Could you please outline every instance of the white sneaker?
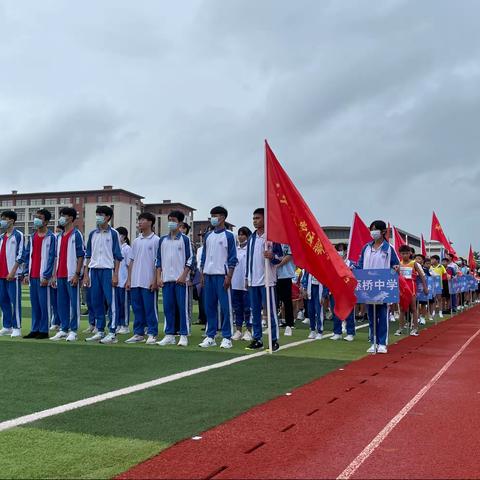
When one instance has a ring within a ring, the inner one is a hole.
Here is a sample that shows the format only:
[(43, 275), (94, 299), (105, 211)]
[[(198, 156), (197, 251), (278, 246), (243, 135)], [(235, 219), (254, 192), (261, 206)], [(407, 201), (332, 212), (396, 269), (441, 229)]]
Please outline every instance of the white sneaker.
[(262, 320), (262, 328), (266, 328), (267, 327), (267, 323), (266, 320)]
[(403, 331), (403, 329), (399, 329), (393, 334), (396, 336), (400, 336), (404, 334)]
[(315, 340), (321, 340), (323, 337), (324, 336), (320, 333), (317, 333), (315, 336)]
[(246, 330), (242, 337), (242, 341), (246, 341), (250, 342), (253, 341), (253, 337), (250, 331), (248, 330)]
[(122, 326), (117, 328), (117, 334), (128, 334), (130, 333), (130, 329), (126, 326)]
[(157, 342), (158, 346), (174, 345), (176, 344), (176, 340), (174, 335), (165, 335), (165, 336), (162, 340)]
[[(156, 344), (156, 337), (152, 335), (148, 335), (148, 337), (145, 343), (148, 345), (152, 345)], [(175, 343), (175, 336), (174, 338), (174, 345)]]
[(304, 312), (300, 310), (297, 314), (297, 320), (304, 320), (305, 316), (304, 318)]
[(395, 320), (398, 320), (400, 317), (399, 313), (397, 312), (395, 312), (394, 315)]
[(10, 336), (12, 333), (12, 328), (2, 328), (0, 331), (0, 336)]
[(375, 345), (372, 344), (368, 350), (367, 349), (367, 353), (375, 353)]
[(441, 311), (439, 311), (439, 318), (443, 318), (443, 312)]
[(59, 331), (59, 328), (61, 328), (57, 325), (52, 325), (49, 327), (49, 331)]
[(207, 337), (197, 346), (204, 348), (213, 347), (217, 346), (217, 345), (214, 339), (209, 337)]
[(308, 336), (307, 339), (315, 339), (316, 337), (316, 333), (315, 331), (311, 331)]
[(187, 347), (188, 345), (188, 337), (185, 335), (181, 335), (178, 343), (177, 344), (178, 346)]
[(68, 342), (72, 342), (77, 341), (77, 334), (78, 333), (71, 331), (66, 338), (67, 343)]
[(91, 337), (86, 338), (85, 341), (88, 342), (98, 342), (104, 338), (105, 336), (106, 335), (102, 332), (97, 332)]
[(426, 321), (424, 317), (422, 315), (419, 319), (419, 324), (424, 325), (426, 324)]
[(334, 334), (330, 339), (336, 341), (342, 339), (342, 335), (338, 334)]
[(417, 329), (412, 329), (410, 333), (410, 336), (419, 336), (419, 333)]
[(95, 331), (96, 327), (93, 325), (89, 325), (89, 327), (82, 332), (85, 333), (98, 333), (96, 332)]
[(224, 338), (221, 343), (220, 348), (229, 349), (233, 347), (231, 340), (229, 339)]
[(350, 342), (354, 341), (354, 336), (352, 335), (348, 335), (343, 339), (346, 341)]
[(292, 328), (289, 326), (285, 327), (284, 337), (285, 336), (292, 336)]
[(379, 345), (377, 349), (377, 353), (382, 354), (386, 354), (387, 352), (387, 347), (384, 345)]
[(12, 330), (11, 337), (13, 338), (17, 337), (21, 337), (22, 336), (21, 331), (21, 329), (15, 328)]
[(431, 323), (432, 322), (434, 321), (434, 316), (432, 315), (430, 315), (428, 319)]
[(242, 332), (240, 330), (236, 330), (234, 334), (231, 338), (232, 340), (237, 341), (241, 339), (242, 337)]
[(394, 314), (390, 314), (389, 319), (390, 322), (395, 322), (395, 318)]
[(436, 311), (434, 310), (431, 315), (431, 317), (435, 317), (436, 315)]
[(141, 343), (145, 341), (145, 339), (143, 335), (138, 335), (136, 334), (123, 342), (129, 344), (137, 343)]
[(115, 333), (110, 333), (100, 339), (100, 343), (103, 344), (114, 344), (118, 343), (118, 340)]
[(60, 330), (57, 334), (50, 338), (51, 341), (57, 341), (65, 339), (69, 336), (67, 332)]
[(308, 324), (310, 323), (310, 319), (309, 318), (305, 318), (302, 322), (302, 324)]

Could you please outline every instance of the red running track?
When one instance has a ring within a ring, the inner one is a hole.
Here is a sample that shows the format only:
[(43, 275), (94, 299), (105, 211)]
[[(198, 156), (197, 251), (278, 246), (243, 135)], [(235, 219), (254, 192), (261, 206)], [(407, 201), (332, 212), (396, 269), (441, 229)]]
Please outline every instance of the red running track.
[[(423, 331), (419, 337), (409, 337), (389, 348), (389, 354), (366, 357), (293, 391), (291, 396), (283, 396), (256, 407), (232, 420), (201, 434), (201, 440), (188, 439), (178, 443), (149, 460), (120, 475), (120, 479), (155, 478), (224, 479), (337, 478), (406, 404), (418, 393), (480, 328), (480, 308), (476, 307), (436, 326)], [(477, 335), (444, 374), (398, 424), (350, 478), (413, 478), (480, 478), (480, 335)]]

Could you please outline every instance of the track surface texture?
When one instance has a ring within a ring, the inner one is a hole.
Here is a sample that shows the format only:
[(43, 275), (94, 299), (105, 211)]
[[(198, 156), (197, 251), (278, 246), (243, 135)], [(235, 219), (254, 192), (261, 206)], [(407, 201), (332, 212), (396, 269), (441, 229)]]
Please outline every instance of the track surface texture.
[[(388, 354), (367, 356), (281, 397), (260, 405), (217, 427), (199, 434), (200, 439), (188, 439), (176, 444), (154, 457), (119, 476), (123, 479), (150, 478), (228, 479), (327, 478), (370, 478), (419, 479), (480, 478), (480, 307), (475, 307), (421, 333), (420, 337), (409, 337), (390, 347)], [(375, 443), (379, 434), (426, 385), (424, 394), (380, 442)], [(348, 470), (373, 441), (375, 448), (352, 469)], [(444, 366), (442, 375), (431, 382)], [(252, 389), (255, 381), (252, 375)]]

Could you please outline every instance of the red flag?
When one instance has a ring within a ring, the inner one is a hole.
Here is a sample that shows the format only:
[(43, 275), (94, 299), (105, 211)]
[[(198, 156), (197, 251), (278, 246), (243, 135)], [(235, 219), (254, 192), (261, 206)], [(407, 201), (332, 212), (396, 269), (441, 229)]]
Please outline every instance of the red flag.
[(398, 232), (397, 228), (394, 226), (392, 226), (394, 243), (394, 248), (398, 256), (400, 256), (399, 251), (400, 246), (405, 245), (406, 243)]
[(350, 237), (348, 247), (347, 258), (354, 263), (358, 262), (363, 248), (366, 244), (372, 241), (372, 237), (368, 228), (357, 213), (355, 211), (350, 232)]
[(450, 243), (445, 234), (434, 211), (432, 217), (431, 236), (431, 240), (435, 240), (441, 243), (444, 247), (447, 252), (453, 254), (454, 260), (458, 259), (456, 252)]
[(424, 238), (422, 233), (421, 235), (421, 252), (424, 257), (427, 257), (427, 252), (425, 243)]
[(404, 277), (399, 274), (399, 287), (400, 299), (399, 303), (401, 308), (403, 312), (409, 311), (410, 304), (413, 297), (413, 292), (410, 286)]
[(477, 266), (473, 251), (472, 246), (471, 244), (470, 246), (468, 262), (468, 265), (472, 274), (476, 275)]
[(344, 319), (350, 314), (356, 303), (355, 289), (357, 282), (352, 272), (339, 255), (318, 223), (315, 217), (297, 189), (281, 166), (266, 141), (266, 211), (267, 219), (266, 230), (267, 240), (290, 245), (296, 264), (309, 272), (331, 291), (335, 299), (335, 313), (340, 319)]

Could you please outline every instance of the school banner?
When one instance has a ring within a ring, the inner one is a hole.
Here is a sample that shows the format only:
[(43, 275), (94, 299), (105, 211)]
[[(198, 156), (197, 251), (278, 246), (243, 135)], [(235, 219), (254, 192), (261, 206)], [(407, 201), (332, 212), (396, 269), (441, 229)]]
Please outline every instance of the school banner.
[(353, 272), (357, 280), (357, 286), (355, 292), (357, 299), (357, 303), (368, 304), (398, 303), (400, 295), (399, 292), (399, 277), (397, 273), (390, 269), (355, 269)]

